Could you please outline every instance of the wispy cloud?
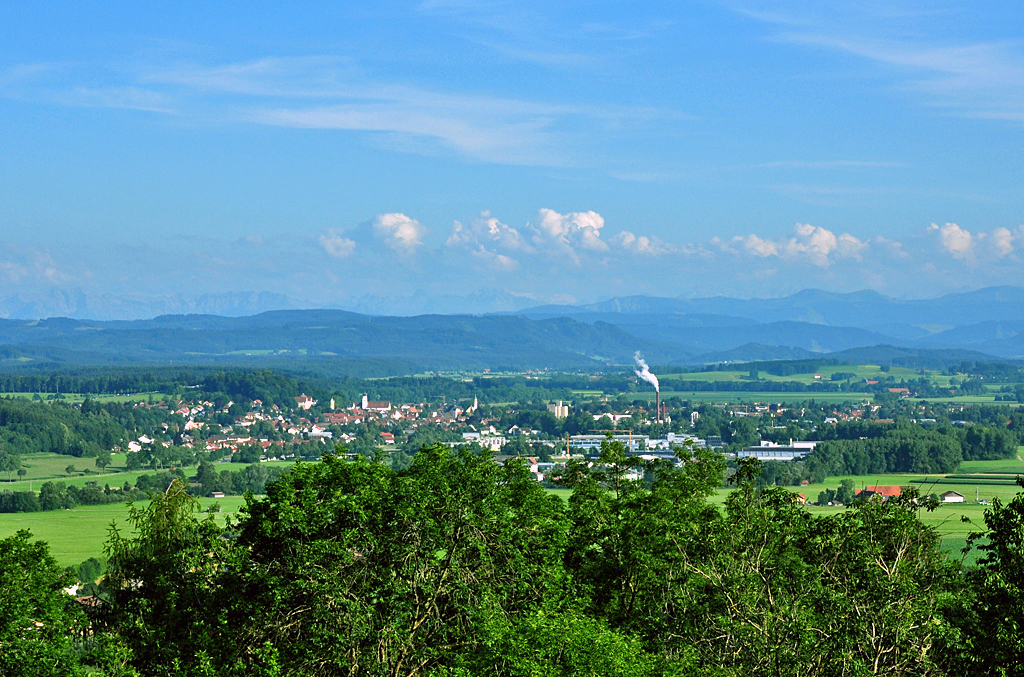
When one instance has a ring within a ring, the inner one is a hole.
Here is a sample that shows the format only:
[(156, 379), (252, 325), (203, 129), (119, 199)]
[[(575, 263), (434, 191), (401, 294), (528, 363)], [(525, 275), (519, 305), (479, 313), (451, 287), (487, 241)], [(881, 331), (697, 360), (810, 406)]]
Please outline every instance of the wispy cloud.
[(1024, 121), (1024, 54), (1020, 41), (976, 40), (929, 34), (921, 28), (923, 17), (946, 13), (944, 8), (909, 7), (850, 4), (824, 12), (812, 11), (805, 7), (764, 10), (745, 8), (736, 10), (754, 19), (782, 28), (772, 39), (780, 42), (853, 55), (889, 67), (906, 92), (920, 96), (926, 105), (947, 109), (963, 116)]
[[(350, 59), (328, 56), (263, 59), (209, 66), (192, 63), (158, 66), (137, 66), (134, 70), (110, 69), (101, 77), (81, 73), (82, 67), (19, 66), (0, 73), (0, 94), (67, 106), (125, 108), (286, 127), (387, 133), (434, 141), (470, 158), (502, 164), (553, 166), (572, 166), (580, 161), (572, 146), (584, 138), (580, 129), (612, 130), (661, 115), (658, 111), (577, 101), (562, 103), (469, 93), (436, 91), (378, 81), (368, 76)], [(105, 80), (109, 83), (86, 85), (78, 82)]]

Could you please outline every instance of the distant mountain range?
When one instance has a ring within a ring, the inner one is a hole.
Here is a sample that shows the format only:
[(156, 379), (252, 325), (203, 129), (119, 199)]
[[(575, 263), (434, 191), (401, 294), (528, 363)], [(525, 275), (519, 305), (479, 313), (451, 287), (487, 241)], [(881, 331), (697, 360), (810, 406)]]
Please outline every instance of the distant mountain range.
[(21, 319), (34, 319), (57, 317), (98, 320), (143, 319), (169, 314), (212, 314), (234, 317), (250, 315), (272, 310), (299, 308), (300, 304), (284, 295), (267, 292), (245, 292), (195, 295), (177, 294), (157, 296), (101, 294), (92, 296), (80, 289), (70, 290), (55, 290), (39, 294), (16, 294), (0, 299), (0, 318)]
[(843, 351), (853, 348), (883, 344), (910, 349), (965, 350), (1013, 360), (1024, 359), (1024, 289), (1016, 287), (992, 287), (971, 292), (950, 294), (934, 299), (900, 301), (869, 290), (845, 294), (810, 289), (779, 299), (736, 299), (725, 297), (694, 299), (646, 297), (622, 297), (595, 304), (572, 306), (539, 306), (518, 312), (528, 318), (568, 317), (586, 322), (605, 321), (639, 337), (664, 342), (690, 352), (693, 359), (715, 361), (727, 352), (756, 343), (759, 348), (745, 348), (742, 359), (787, 359), (795, 348), (819, 354)]
[(435, 370), (494, 368), (582, 368), (631, 362), (635, 350), (642, 350), (652, 361), (675, 362), (685, 360), (688, 353), (673, 346), (636, 337), (609, 323), (598, 322), (591, 324), (567, 318), (533, 320), (515, 316), (476, 316), (426, 315), (414, 317), (376, 317), (334, 310), (303, 310), (299, 311), (275, 311), (239, 318), (204, 315), (168, 315), (149, 320), (121, 321), (92, 321), (62, 318), (32, 321), (0, 319), (0, 354), (8, 367), (50, 361), (78, 364), (127, 364), (238, 363), (259, 364), (331, 359), (392, 358)]
[[(452, 370), (463, 368), (586, 368), (628, 364), (638, 349), (654, 364), (695, 364), (711, 362), (807, 358), (826, 355), (856, 363), (896, 363), (939, 367), (964, 360), (1024, 359), (1024, 288), (997, 287), (925, 300), (902, 301), (868, 291), (846, 294), (809, 290), (779, 299), (754, 300), (720, 297), (701, 299), (627, 297), (578, 306), (542, 306), (492, 315), (377, 316), (338, 310), (254, 310), (292, 302), (274, 294), (212, 295), (203, 299), (167, 298), (168, 305), (212, 309), (216, 312), (168, 314), (145, 320), (100, 320), (63, 317), (40, 320), (0, 319), (0, 356), (6, 369), (54, 362), (67, 364), (196, 363), (293, 364), (297, 361), (390, 359), (412, 368)], [(68, 297), (62, 301), (84, 313), (90, 301)]]
[(384, 297), (369, 295), (354, 298), (343, 304), (313, 304), (281, 294), (269, 292), (251, 292), (155, 295), (129, 292), (124, 294), (90, 294), (81, 289), (54, 290), (44, 293), (20, 293), (3, 297), (0, 285), (0, 318), (33, 320), (54, 317), (96, 320), (142, 320), (169, 314), (207, 314), (235, 317), (247, 316), (269, 311), (327, 307), (372, 315), (409, 316), (427, 314), (450, 314), (453, 308), (460, 314), (475, 314), (515, 311), (535, 304), (528, 298), (501, 290), (483, 289), (476, 293), (462, 296), (431, 294), (417, 290), (404, 297)]

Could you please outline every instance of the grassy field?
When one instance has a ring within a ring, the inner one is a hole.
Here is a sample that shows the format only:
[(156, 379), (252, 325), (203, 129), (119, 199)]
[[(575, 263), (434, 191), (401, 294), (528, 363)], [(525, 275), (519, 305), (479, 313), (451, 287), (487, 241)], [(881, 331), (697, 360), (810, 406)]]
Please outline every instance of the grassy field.
[(1009, 459), (993, 461), (963, 461), (957, 470), (957, 474), (972, 473), (1007, 473), (1020, 474), (1024, 475), (1024, 462), (1019, 457), (1016, 459)]
[[(8, 482), (6, 473), (0, 474), (0, 490), (21, 491), (38, 491), (41, 483), (48, 480), (61, 481), (68, 485), (83, 486), (86, 482), (95, 481), (101, 484), (121, 485), (126, 481), (133, 484), (139, 475), (155, 472), (148, 468), (134, 472), (128, 472), (125, 467), (125, 454), (111, 454), (112, 464), (102, 472), (96, 467), (94, 458), (80, 458), (50, 453), (28, 454), (21, 457), (23, 466), (28, 472), (22, 479)], [(76, 472), (71, 474), (65, 472), (68, 465), (74, 465)], [(192, 467), (191, 473), (196, 469)], [(83, 472), (88, 469), (88, 473)]]
[[(952, 490), (964, 495), (966, 502), (941, 504), (934, 512), (921, 512), (920, 517), (922, 522), (937, 529), (943, 540), (943, 547), (951, 556), (959, 558), (969, 532), (984, 530), (984, 512), (989, 506), (975, 503), (976, 497), (987, 502), (997, 497), (1005, 505), (1021, 490), (1013, 481), (1014, 473), (1024, 474), (1024, 461), (1008, 460), (963, 462), (953, 478), (941, 475), (888, 474), (884, 475), (830, 477), (823, 483), (788, 488), (795, 493), (805, 494), (807, 501), (816, 501), (819, 493), (827, 488), (836, 489), (844, 479), (851, 479), (858, 490), (870, 485), (882, 485), (917, 486), (924, 495), (937, 494)], [(813, 514), (832, 514), (844, 508), (807, 506)], [(716, 497), (716, 502), (723, 503), (728, 490), (721, 490)], [(970, 563), (976, 559), (978, 553), (974, 550), (965, 560)], [(976, 474), (977, 478), (964, 478), (971, 474)], [(963, 522), (964, 516), (971, 521)]]
[[(779, 382), (787, 381), (808, 384), (815, 382), (831, 381), (832, 374), (839, 372), (856, 374), (850, 379), (854, 382), (866, 379), (878, 379), (890, 376), (899, 379), (916, 379), (922, 377), (919, 372), (911, 369), (895, 367), (884, 373), (879, 365), (837, 365), (835, 366), (822, 366), (817, 372), (779, 376), (760, 370), (757, 377), (765, 380)], [(742, 381), (748, 379), (751, 370), (739, 368), (732, 371), (714, 371), (659, 375), (661, 381), (683, 380), (712, 381)], [(927, 377), (938, 384), (948, 385), (949, 378), (935, 373), (928, 373)], [(820, 375), (821, 379), (814, 379), (815, 374)]]
[[(127, 532), (128, 526), (126, 521), (128, 510), (125, 504), (118, 503), (99, 506), (81, 506), (72, 510), (29, 513), (0, 514), (0, 538), (7, 537), (23, 529), (29, 530), (35, 538), (49, 543), (51, 553), (62, 567), (76, 565), (92, 557), (101, 557), (111, 524), (117, 524), (123, 534)], [(222, 524), (226, 515), (234, 514), (243, 503), (242, 497), (227, 497), (223, 499), (199, 499), (204, 510), (214, 503), (219, 503), (223, 511), (216, 516)], [(142, 501), (136, 505), (143, 508), (149, 501)]]
[[(23, 467), (29, 472), (20, 480), (7, 482), (7, 473), (0, 474), (0, 490), (21, 491), (38, 491), (41, 484), (46, 480), (60, 481), (68, 485), (82, 486), (89, 482), (96, 481), (101, 487), (105, 484), (121, 485), (126, 481), (134, 485), (139, 475), (157, 472), (149, 468), (132, 472), (127, 471), (125, 467), (125, 453), (111, 455), (112, 463), (102, 474), (95, 465), (95, 458), (80, 458), (50, 453), (22, 455)], [(244, 464), (215, 463), (218, 472), (228, 469), (234, 472), (242, 471)], [(271, 461), (264, 464), (269, 467), (290, 467), (294, 461)], [(195, 474), (195, 465), (183, 468), (187, 475)], [(74, 465), (77, 472), (70, 474), (65, 472), (68, 465)], [(91, 472), (85, 473), (85, 468)]]
[[(863, 393), (848, 393), (774, 392), (713, 392), (671, 391), (663, 389), (661, 393), (663, 400), (672, 397), (698, 402), (723, 403), (749, 403), (753, 402), (770, 403), (787, 403), (804, 402), (812, 400), (824, 403), (841, 403), (846, 402), (857, 403), (871, 400), (871, 395)], [(655, 396), (654, 391), (631, 394), (632, 398), (653, 400)]]

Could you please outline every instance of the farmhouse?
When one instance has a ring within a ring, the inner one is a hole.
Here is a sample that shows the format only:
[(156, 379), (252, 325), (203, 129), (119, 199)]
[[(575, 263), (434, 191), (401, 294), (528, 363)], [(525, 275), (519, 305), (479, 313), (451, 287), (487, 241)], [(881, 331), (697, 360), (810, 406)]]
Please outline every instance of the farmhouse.
[(899, 486), (871, 485), (856, 493), (856, 497), (860, 499), (870, 499), (876, 496), (880, 497), (883, 501), (891, 498), (900, 496), (903, 489)]
[(943, 503), (963, 503), (965, 499), (964, 495), (961, 494), (955, 491), (948, 491), (941, 494), (940, 498)]

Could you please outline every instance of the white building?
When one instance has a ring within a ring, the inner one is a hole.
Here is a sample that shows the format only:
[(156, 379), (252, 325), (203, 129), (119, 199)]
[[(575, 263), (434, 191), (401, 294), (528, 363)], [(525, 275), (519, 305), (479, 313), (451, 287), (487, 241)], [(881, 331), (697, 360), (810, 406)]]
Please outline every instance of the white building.
[(559, 419), (563, 419), (568, 417), (570, 412), (570, 407), (563, 404), (563, 401), (557, 401), (557, 403), (549, 403), (547, 406), (548, 411), (554, 414), (555, 417)]
[[(593, 434), (595, 435), (576, 435), (570, 436), (569, 441), (570, 447), (585, 450), (596, 450), (600, 449), (602, 443), (606, 439), (605, 435)], [(650, 440), (648, 436), (644, 435), (613, 435), (612, 439), (625, 445), (628, 451), (636, 451), (640, 449), (641, 440), (645, 449), (648, 445)]]
[(963, 503), (965, 500), (965, 496), (955, 491), (948, 491), (941, 494), (940, 498), (943, 503)]
[(763, 461), (791, 461), (805, 457), (818, 445), (818, 441), (793, 442), (792, 439), (788, 445), (781, 445), (767, 441), (756, 447), (745, 447), (737, 455), (741, 457), (751, 457)]

